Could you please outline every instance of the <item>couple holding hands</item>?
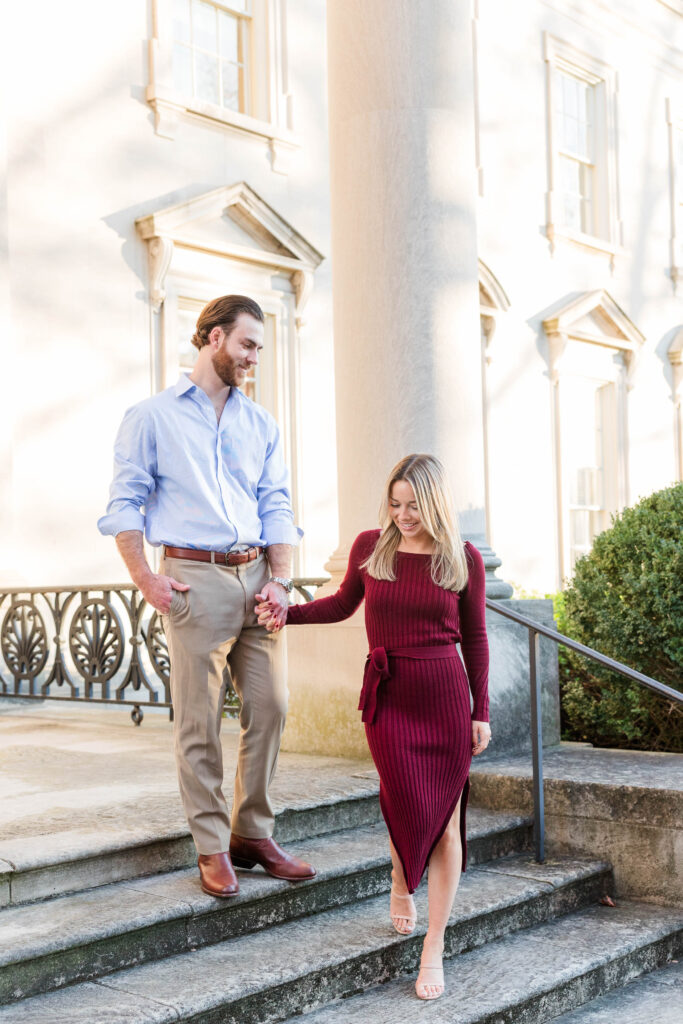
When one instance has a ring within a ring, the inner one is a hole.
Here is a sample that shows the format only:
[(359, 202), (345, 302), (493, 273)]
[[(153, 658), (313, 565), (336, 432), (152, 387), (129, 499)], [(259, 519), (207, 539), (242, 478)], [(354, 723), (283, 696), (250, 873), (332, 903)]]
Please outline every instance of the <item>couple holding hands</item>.
[[(431, 455), (407, 455), (391, 472), (381, 499), (380, 529), (366, 530), (353, 541), (346, 576), (336, 594), (301, 605), (289, 605), (291, 550), (302, 534), (293, 522), (287, 470), (275, 420), (238, 390), (256, 364), (263, 344), (264, 314), (248, 296), (230, 295), (213, 300), (201, 312), (192, 341), (199, 350), (194, 370), (172, 387), (133, 406), (125, 415), (115, 443), (115, 468), (107, 514), (97, 523), (103, 534), (113, 535), (133, 581), (149, 604), (161, 612), (170, 655), (175, 747), (181, 797), (197, 850), (202, 889), (213, 896), (230, 897), (239, 891), (234, 867), (250, 868), (259, 863), (270, 875), (294, 882), (315, 877), (315, 868), (283, 850), (273, 839), (274, 814), (269, 795), (286, 714), (287, 690), (283, 625), (337, 622), (352, 615), (364, 599), (369, 648), (359, 703), (369, 748), (380, 777), (380, 804), (389, 834), (392, 870), (389, 916), (396, 931), (407, 935), (417, 926), (413, 895), (428, 865), (429, 918), (415, 993), (422, 999), (435, 999), (444, 992), (442, 961), (444, 935), (466, 855), (465, 819), (471, 758), (488, 746), (488, 646), (486, 634), (484, 564), (476, 547), (461, 540), (441, 464)], [(220, 726), (227, 682), (232, 682), (241, 702), (239, 747), (232, 816), (224, 799)], [(164, 550), (158, 574), (152, 571), (144, 555), (143, 537)]]

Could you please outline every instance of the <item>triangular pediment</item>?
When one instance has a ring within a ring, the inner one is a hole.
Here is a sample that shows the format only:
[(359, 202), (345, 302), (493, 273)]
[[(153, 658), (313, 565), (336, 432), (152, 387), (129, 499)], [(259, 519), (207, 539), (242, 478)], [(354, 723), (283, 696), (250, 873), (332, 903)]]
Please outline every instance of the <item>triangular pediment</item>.
[(325, 257), (290, 224), (245, 183), (241, 182), (235, 185), (222, 187), (140, 218), (135, 223), (142, 238), (147, 240), (157, 237), (165, 238), (175, 243), (229, 256), (239, 256), (293, 269), (297, 266), (311, 270), (316, 268)]
[(565, 337), (635, 352), (645, 341), (645, 337), (606, 290), (583, 293), (569, 301), (543, 320), (544, 331), (549, 335), (560, 335)]

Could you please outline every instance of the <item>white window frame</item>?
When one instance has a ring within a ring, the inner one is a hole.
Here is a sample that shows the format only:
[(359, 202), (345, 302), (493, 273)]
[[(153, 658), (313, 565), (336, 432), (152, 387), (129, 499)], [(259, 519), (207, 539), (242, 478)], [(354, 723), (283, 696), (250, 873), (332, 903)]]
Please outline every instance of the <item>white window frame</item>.
[[(190, 75), (194, 81), (195, 73), (195, 54), (209, 55), (214, 61), (220, 62), (219, 50), (208, 51), (198, 44), (195, 38), (194, 8), (197, 2), (211, 10), (216, 24), (218, 13), (228, 15), (236, 27), (238, 53), (237, 66), (241, 71), (238, 76), (238, 88), (240, 95), (240, 104), (236, 110), (242, 114), (253, 115), (256, 98), (252, 95), (251, 80), (254, 75), (254, 54), (256, 50), (254, 35), (258, 26), (254, 21), (253, 0), (245, 0), (246, 11), (239, 10), (240, 5), (231, 3), (227, 0), (173, 0), (174, 5), (181, 2), (186, 12), (190, 29), (190, 41), (172, 37), (174, 50), (180, 47), (190, 55)], [(219, 92), (221, 91), (223, 72), (219, 69)], [(235, 111), (235, 108), (227, 107), (223, 103), (219, 103), (221, 109)], [(219, 45), (218, 32), (215, 40)]]
[[(177, 381), (179, 369), (178, 334), (178, 305), (198, 309), (211, 299), (225, 293), (228, 280), (232, 292), (252, 296), (268, 316), (273, 316), (272, 351), (263, 360), (256, 398), (278, 420), (292, 483), (292, 499), (296, 523), (302, 521), (302, 460), (299, 427), (301, 422), (300, 339), (303, 312), (313, 287), (314, 273), (324, 257), (257, 195), (245, 182), (220, 188), (136, 220), (137, 233), (147, 246), (149, 278), (151, 373), (151, 392), (162, 390)], [(210, 240), (202, 232), (197, 236), (194, 225), (222, 224), (227, 215), (251, 237), (245, 245), (219, 233)], [(294, 550), (294, 573), (299, 574), (305, 561), (304, 548), (301, 544)]]
[[(288, 83), (286, 35), (286, 0), (251, 0), (251, 25), (247, 93), (250, 97), (250, 112), (235, 111), (176, 91), (173, 75), (173, 0), (152, 0), (152, 37), (149, 42), (149, 82), (146, 94), (147, 101), (155, 112), (155, 132), (164, 138), (173, 139), (177, 135), (179, 118), (188, 116), (212, 125), (268, 140), (273, 170), (288, 173), (289, 158), (300, 143), (293, 131), (293, 102)], [(213, 6), (233, 13), (234, 9), (227, 1), (206, 0)]]
[[(600, 60), (545, 32), (544, 41), (547, 70), (547, 125), (549, 186), (547, 196), (547, 213), (546, 234), (554, 251), (558, 239), (614, 256), (621, 250), (623, 243), (623, 229), (619, 213), (617, 133), (617, 98), (618, 80), (616, 70)], [(559, 142), (555, 108), (555, 91), (558, 72), (562, 72), (593, 86), (594, 107), (596, 123), (594, 160), (595, 166), (593, 202), (600, 218), (600, 233), (579, 232), (563, 223), (562, 193), (559, 181)]]
[(675, 291), (683, 277), (683, 165), (679, 167), (676, 157), (679, 138), (683, 139), (683, 104), (678, 104), (669, 98), (666, 102), (666, 110), (669, 146), (670, 192), (671, 214), (670, 263), (669, 272)]
[[(563, 588), (571, 566), (568, 478), (563, 435), (571, 426), (563, 415), (563, 377), (568, 373), (576, 374), (576, 359), (574, 368), (567, 368), (565, 354), (577, 354), (582, 345), (594, 346), (612, 353), (612, 364), (609, 374), (600, 373), (600, 383), (614, 385), (613, 447), (616, 463), (611, 469), (613, 482), (607, 512), (619, 510), (628, 504), (630, 491), (628, 452), (629, 440), (628, 417), (628, 399), (638, 354), (646, 338), (605, 291), (595, 291), (573, 300), (553, 315), (543, 320), (543, 328), (547, 338), (550, 374), (557, 533), (558, 586)], [(584, 317), (596, 310), (610, 322), (613, 330), (604, 333), (580, 327)], [(586, 359), (586, 377), (597, 378)]]

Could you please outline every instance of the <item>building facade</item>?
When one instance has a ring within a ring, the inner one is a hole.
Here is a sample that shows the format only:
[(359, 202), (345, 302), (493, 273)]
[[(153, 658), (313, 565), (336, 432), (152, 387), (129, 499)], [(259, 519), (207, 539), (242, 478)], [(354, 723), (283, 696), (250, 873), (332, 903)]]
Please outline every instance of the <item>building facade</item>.
[(683, 345), (683, 6), (676, 0), (625, 0), (620, 2), (545, 0), (403, 3), (373, 0), (123, 0), (109, 7), (71, 0), (61, 6), (35, 6), (15, 5), (5, 14), (0, 216), (2, 388), (0, 568), (4, 585), (84, 584), (124, 578), (116, 551), (94, 526), (106, 503), (113, 439), (125, 407), (170, 384), (192, 363), (191, 335), (198, 310), (218, 293), (247, 292), (266, 312), (266, 347), (248, 392), (278, 417), (286, 441), (297, 520), (307, 532), (294, 569), (299, 576), (342, 570), (352, 528), (373, 526), (384, 475), (407, 447), (434, 446), (450, 465), (466, 531), (502, 559), (501, 576), (528, 590), (555, 590), (619, 508), (682, 477), (681, 364)]

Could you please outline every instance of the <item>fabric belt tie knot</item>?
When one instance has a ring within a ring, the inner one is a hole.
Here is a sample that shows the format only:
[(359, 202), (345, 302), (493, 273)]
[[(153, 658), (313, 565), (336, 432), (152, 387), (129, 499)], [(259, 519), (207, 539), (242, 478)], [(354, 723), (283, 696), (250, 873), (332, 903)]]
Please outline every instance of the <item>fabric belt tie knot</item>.
[(381, 682), (390, 679), (387, 653), (384, 647), (376, 647), (367, 656), (361, 693), (358, 708), (362, 713), (362, 722), (373, 722), (376, 710), (378, 688)]
[(383, 647), (377, 647), (371, 650), (367, 656), (358, 709), (362, 711), (362, 721), (366, 723), (373, 723), (376, 713), (378, 693), (380, 684), (387, 681), (391, 678), (388, 661), (389, 657), (401, 657), (419, 660), (425, 660), (449, 658), (460, 658), (455, 644), (442, 644), (429, 647), (421, 647), (394, 649), (388, 651)]

